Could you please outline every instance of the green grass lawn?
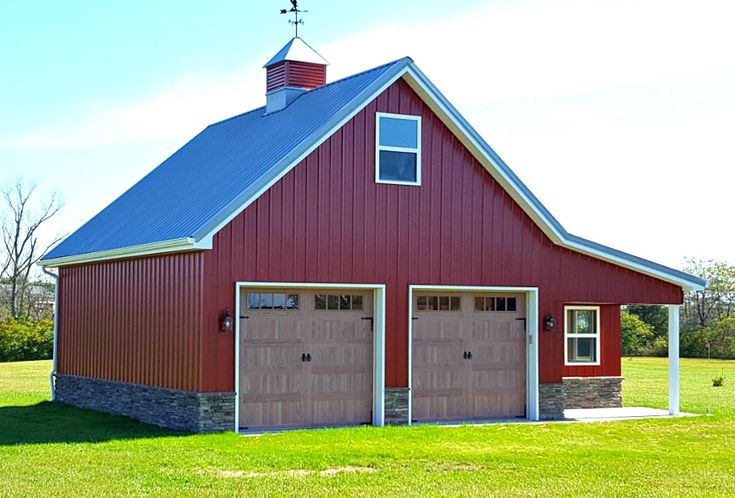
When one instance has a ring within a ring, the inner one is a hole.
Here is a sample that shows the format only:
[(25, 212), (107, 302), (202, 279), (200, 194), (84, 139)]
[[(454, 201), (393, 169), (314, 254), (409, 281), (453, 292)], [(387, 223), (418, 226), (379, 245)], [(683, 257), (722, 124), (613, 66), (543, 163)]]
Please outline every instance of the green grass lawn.
[[(233, 434), (183, 435), (160, 430), (127, 419), (47, 403), (49, 362), (0, 363), (0, 496), (93, 496), (152, 495), (185, 496), (281, 495), (382, 496), (472, 495), (477, 496), (735, 496), (735, 362), (682, 360), (682, 409), (702, 413), (709, 407), (714, 415), (707, 417), (591, 423), (560, 423), (446, 427), (434, 426), (336, 429), (288, 432), (249, 438)], [(626, 405), (666, 407), (666, 362), (662, 358), (623, 359)], [(727, 380), (724, 387), (712, 388), (711, 379), (722, 370)]]

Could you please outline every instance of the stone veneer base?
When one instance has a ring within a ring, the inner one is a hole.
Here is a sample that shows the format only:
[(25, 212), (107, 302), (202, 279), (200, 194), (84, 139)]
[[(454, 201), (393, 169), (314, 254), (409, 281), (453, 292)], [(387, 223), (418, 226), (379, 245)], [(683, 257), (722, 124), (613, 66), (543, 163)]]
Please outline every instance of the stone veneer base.
[(140, 421), (166, 428), (191, 432), (217, 432), (233, 430), (235, 422), (235, 393), (202, 393), (164, 388), (86, 377), (58, 374), (56, 380), (56, 399), (60, 402), (82, 408), (131, 417)]
[(410, 392), (409, 388), (385, 388), (385, 425), (391, 425), (408, 424), (408, 408)]
[(561, 383), (539, 384), (539, 399), (540, 419), (546, 420), (564, 419), (563, 413), (565, 409), (606, 408), (617, 408), (622, 406), (622, 387), (623, 377), (564, 377)]

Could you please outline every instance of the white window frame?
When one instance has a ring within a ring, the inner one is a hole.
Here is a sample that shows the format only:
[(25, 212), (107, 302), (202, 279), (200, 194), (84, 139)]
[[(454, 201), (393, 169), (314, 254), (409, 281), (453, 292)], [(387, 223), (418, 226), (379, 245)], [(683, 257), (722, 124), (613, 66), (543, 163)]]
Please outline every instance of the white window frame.
[[(564, 307), (564, 366), (600, 366), (601, 333), (600, 324), (600, 306), (569, 305)], [(596, 334), (578, 334), (569, 332), (568, 311), (576, 311), (591, 310), (596, 311)], [(570, 338), (595, 338), (595, 362), (583, 361), (569, 361), (568, 343)]]
[[(421, 116), (388, 113), (376, 112), (376, 119), (375, 150), (375, 182), (381, 184), (389, 184), (415, 186), (421, 186)], [(410, 182), (391, 180), (380, 180), (380, 151), (388, 151), (412, 153), (416, 153), (416, 182)], [(389, 146), (380, 146), (380, 122), (383, 117), (396, 119), (411, 120), (417, 122), (417, 148), (412, 148)]]

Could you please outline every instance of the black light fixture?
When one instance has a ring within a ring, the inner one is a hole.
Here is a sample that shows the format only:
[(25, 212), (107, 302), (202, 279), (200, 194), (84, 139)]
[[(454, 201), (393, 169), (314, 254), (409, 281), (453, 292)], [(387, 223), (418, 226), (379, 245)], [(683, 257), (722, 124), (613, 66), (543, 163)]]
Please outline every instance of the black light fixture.
[(229, 308), (229, 306), (221, 316), (220, 321), (220, 330), (223, 332), (229, 332), (232, 330), (233, 322), (232, 316)]
[(552, 331), (555, 330), (556, 326), (556, 320), (552, 314), (551, 313), (547, 313), (544, 318), (543, 322), (544, 326), (544, 330), (548, 331)]

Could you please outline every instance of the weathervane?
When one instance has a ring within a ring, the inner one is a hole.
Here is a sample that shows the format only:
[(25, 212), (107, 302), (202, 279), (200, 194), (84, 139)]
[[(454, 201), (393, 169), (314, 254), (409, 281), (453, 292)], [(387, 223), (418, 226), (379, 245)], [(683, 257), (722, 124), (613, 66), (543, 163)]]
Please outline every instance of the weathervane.
[(308, 12), (308, 10), (300, 10), (298, 7), (298, 0), (290, 0), (292, 5), (292, 9), (281, 9), (280, 12), (282, 14), (286, 14), (293, 13), (294, 19), (289, 21), (289, 23), (294, 25), (295, 29), (295, 36), (298, 37), (298, 28), (300, 24), (303, 25), (304, 23), (303, 19), (299, 19), (299, 14)]

